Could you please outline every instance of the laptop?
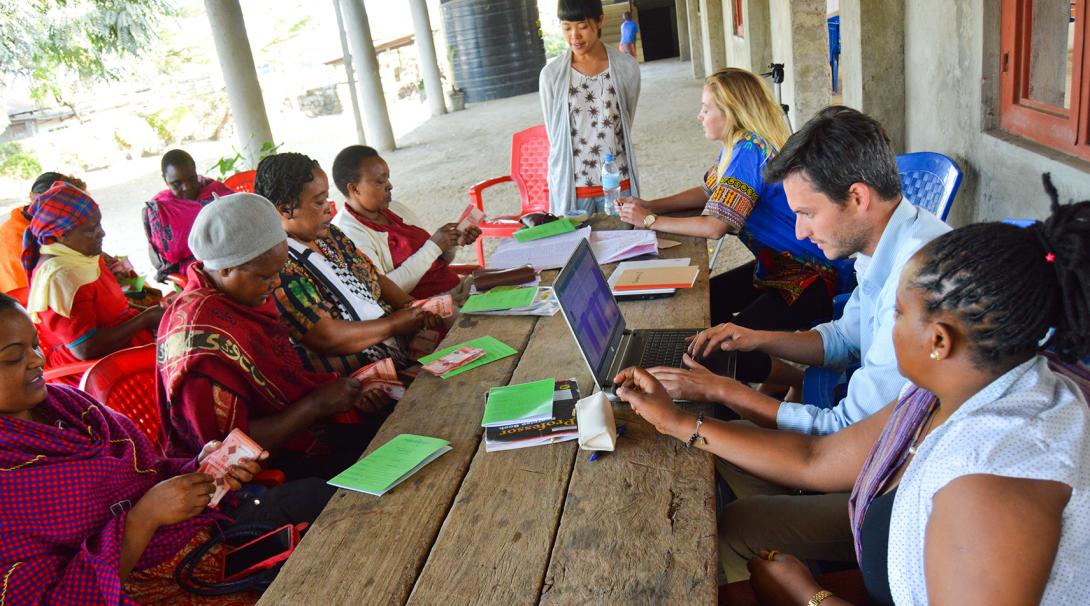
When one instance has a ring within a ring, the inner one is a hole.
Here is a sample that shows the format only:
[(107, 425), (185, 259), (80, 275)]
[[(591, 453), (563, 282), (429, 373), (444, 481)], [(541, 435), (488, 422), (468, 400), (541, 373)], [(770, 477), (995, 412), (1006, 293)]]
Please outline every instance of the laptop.
[[(689, 348), (686, 339), (702, 329), (665, 329), (627, 330), (623, 316), (587, 240), (582, 240), (554, 281), (553, 289), (567, 323), (598, 386), (610, 399), (617, 399), (612, 392), (613, 379), (621, 369), (631, 366), (645, 367), (668, 366), (683, 368), (682, 355)], [(727, 369), (718, 369), (729, 377), (734, 375), (734, 356), (730, 356)]]

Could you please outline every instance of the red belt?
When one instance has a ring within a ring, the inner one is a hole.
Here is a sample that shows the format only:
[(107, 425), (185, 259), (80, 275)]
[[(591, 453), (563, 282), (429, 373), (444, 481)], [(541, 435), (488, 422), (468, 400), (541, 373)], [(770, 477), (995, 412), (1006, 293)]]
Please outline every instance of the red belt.
[[(581, 199), (604, 197), (604, 189), (600, 186), (576, 187), (576, 198)], [(631, 183), (628, 179), (621, 181), (620, 188), (622, 191), (626, 190), (631, 191)]]

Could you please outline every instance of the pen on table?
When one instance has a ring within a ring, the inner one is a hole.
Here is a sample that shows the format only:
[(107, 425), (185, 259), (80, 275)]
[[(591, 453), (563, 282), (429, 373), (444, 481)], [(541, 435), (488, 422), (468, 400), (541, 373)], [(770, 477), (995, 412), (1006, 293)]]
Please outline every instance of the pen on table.
[[(589, 462), (593, 462), (597, 461), (600, 457), (608, 451), (595, 451), (591, 453), (588, 459)], [(617, 437), (619, 438), (623, 436), (626, 430), (626, 425), (622, 425), (617, 428)]]

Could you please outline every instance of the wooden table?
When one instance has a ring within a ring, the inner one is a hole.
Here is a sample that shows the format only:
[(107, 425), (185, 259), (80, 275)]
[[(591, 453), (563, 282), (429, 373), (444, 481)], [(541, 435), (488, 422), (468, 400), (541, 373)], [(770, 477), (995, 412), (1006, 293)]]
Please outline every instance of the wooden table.
[[(716, 603), (718, 570), (713, 461), (708, 454), (661, 435), (623, 404), (615, 405), (617, 420), (628, 428), (616, 451), (590, 463), (575, 441), (486, 454), (480, 425), (485, 393), (489, 387), (548, 378), (576, 378), (584, 397), (596, 388), (561, 313), (549, 318), (462, 316), (448, 336), (445, 345), (491, 334), (521, 353), (447, 380), (421, 373), (372, 442), (367, 453), (403, 432), (449, 439), (453, 448), (381, 498), (344, 490), (338, 491), (262, 599), (260, 604), (604, 604)], [(706, 240), (672, 237), (683, 245), (662, 251), (661, 257), (689, 257), (703, 268), (695, 287), (668, 299), (628, 302), (620, 305), (631, 328), (685, 328), (709, 325)]]

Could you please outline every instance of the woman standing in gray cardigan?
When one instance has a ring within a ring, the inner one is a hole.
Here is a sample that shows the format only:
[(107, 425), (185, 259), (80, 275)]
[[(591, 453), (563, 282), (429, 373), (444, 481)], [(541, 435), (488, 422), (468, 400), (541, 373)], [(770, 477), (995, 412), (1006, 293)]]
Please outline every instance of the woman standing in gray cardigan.
[(602, 43), (600, 37), (604, 16), (601, 0), (560, 0), (557, 12), (569, 50), (546, 65), (541, 71), (539, 85), (543, 112), (550, 145), (548, 175), (551, 213), (557, 214), (576, 209), (602, 213), (604, 200), (601, 184), (601, 167), (611, 153), (622, 178), (621, 195), (639, 195), (637, 169), (631, 142), (631, 129), (640, 90), (640, 70), (636, 60)]

